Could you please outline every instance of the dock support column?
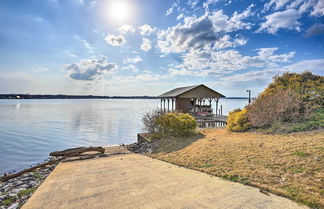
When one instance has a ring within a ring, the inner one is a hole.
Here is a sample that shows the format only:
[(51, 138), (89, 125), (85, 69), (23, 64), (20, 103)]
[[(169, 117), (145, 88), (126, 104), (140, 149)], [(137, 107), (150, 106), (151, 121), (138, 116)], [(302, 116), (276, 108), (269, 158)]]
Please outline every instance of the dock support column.
[(170, 99), (168, 97), (167, 102), (168, 112), (170, 112), (169, 105), (169, 101)]
[(166, 108), (165, 105), (165, 98), (163, 101), (163, 112), (165, 113)]
[(220, 105), (220, 107), (219, 114), (222, 115), (222, 105)]
[(216, 102), (216, 115), (218, 115), (218, 105), (219, 99), (217, 97)]

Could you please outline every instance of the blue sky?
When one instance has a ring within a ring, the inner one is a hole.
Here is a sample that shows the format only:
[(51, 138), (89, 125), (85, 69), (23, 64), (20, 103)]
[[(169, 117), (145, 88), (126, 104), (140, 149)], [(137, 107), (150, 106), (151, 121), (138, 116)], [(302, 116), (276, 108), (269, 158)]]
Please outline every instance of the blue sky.
[(267, 0), (261, 1), (229, 0), (79, 0), (0, 0), (0, 93), (81, 94), (108, 95), (157, 95), (172, 88), (203, 83), (228, 96), (244, 96), (247, 89), (251, 89), (254, 95), (258, 94), (268, 85), (272, 77), (286, 71), (297, 72), (308, 70), (318, 74), (324, 75), (324, 0)]

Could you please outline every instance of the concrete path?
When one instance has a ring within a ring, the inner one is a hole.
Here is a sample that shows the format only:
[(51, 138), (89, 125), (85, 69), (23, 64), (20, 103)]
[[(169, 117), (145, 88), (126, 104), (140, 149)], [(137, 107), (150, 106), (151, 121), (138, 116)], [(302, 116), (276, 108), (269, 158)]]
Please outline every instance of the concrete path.
[(194, 208), (214, 208), (224, 209), (229, 208), (252, 209), (256, 208), (263, 209), (269, 208), (274, 209), (290, 209), (307, 208), (287, 199), (270, 194), (270, 196), (260, 193), (259, 189), (227, 181), (196, 171), (180, 167), (144, 156), (123, 151), (125, 154), (112, 155), (108, 157), (79, 161), (67, 162), (59, 164), (23, 207), (23, 209), (82, 209), (134, 209), (138, 208), (143, 209), (167, 208), (174, 209), (181, 208), (185, 209)]

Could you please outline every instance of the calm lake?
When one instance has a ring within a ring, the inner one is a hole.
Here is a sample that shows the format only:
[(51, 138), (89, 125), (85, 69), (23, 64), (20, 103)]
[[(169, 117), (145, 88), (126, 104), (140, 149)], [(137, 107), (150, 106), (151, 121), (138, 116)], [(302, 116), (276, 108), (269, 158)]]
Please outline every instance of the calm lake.
[[(157, 108), (159, 104), (159, 100), (155, 99), (103, 99), (99, 100), (75, 99), (67, 100), (0, 100), (0, 175), (5, 172), (23, 169), (40, 162), (47, 157), (50, 152), (73, 147), (92, 145), (117, 145), (122, 143), (126, 144), (136, 142), (138, 132), (142, 131), (142, 123), (141, 119), (145, 111)], [(223, 107), (223, 113), (228, 115), (228, 111), (239, 107), (242, 108), (247, 104), (247, 100), (237, 99), (221, 99), (220, 103)]]

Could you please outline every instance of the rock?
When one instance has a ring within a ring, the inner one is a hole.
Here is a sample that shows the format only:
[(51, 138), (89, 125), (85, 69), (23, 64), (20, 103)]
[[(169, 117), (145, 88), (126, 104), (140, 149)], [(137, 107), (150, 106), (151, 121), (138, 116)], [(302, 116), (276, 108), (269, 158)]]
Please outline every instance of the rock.
[(2, 189), (5, 189), (9, 187), (10, 185), (11, 184), (7, 184), (3, 186)]
[(14, 209), (18, 208), (19, 204), (19, 202), (17, 202), (13, 204), (9, 207), (7, 208), (10, 209)]
[(20, 186), (20, 185), (24, 184), (24, 182), (20, 180), (19, 179), (16, 183), (16, 186)]
[(31, 186), (35, 186), (36, 184), (36, 182), (35, 181), (32, 181), (28, 182), (28, 185)]
[(16, 197), (17, 195), (18, 194), (12, 192), (7, 195), (10, 197)]
[(5, 198), (5, 196), (4, 195), (0, 195), (0, 202), (2, 202)]
[(28, 181), (32, 179), (32, 177), (28, 176), (23, 178), (19, 179), (22, 181)]
[(25, 190), (25, 188), (21, 187), (19, 188), (13, 189), (12, 192), (16, 194), (17, 195), (18, 195), (20, 191)]
[[(37, 189), (37, 188), (41, 183), (51, 172), (56, 166), (57, 165), (52, 165), (41, 168), (40, 168), (33, 172), (29, 172), (25, 173), (20, 176), (10, 179), (4, 182), (0, 182), (0, 203), (4, 200), (9, 198), (11, 197), (15, 197), (16, 201), (16, 202), (10, 205), (10, 207), (5, 206), (0, 204), (0, 209), (6, 209), (10, 208), (13, 209), (18, 208), (26, 202), (31, 195), (23, 195), (19, 196), (19, 194), (22, 190), (29, 189)], [(35, 175), (37, 173), (40, 175)]]
[(142, 142), (144, 143), (137, 143), (131, 144), (126, 146), (127, 149), (133, 152), (138, 153), (143, 153), (143, 154), (147, 153), (151, 153), (153, 150), (153, 148), (151, 144), (146, 142)]

